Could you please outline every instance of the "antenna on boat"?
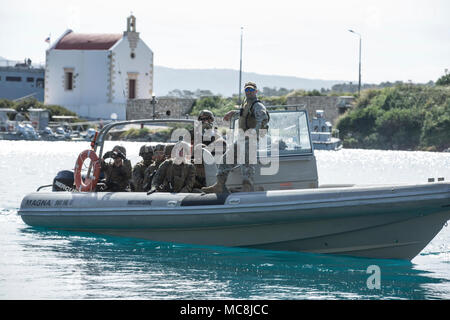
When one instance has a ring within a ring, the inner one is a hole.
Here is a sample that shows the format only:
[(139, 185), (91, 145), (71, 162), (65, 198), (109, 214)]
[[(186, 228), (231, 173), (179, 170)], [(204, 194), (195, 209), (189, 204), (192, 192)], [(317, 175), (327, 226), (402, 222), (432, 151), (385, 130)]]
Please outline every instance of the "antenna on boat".
[(243, 33), (243, 27), (241, 27), (241, 31), (240, 46), (240, 64), (239, 81), (239, 91), (238, 89), (239, 94), (239, 98), (238, 102), (240, 106), (241, 102), (241, 90), (242, 72), (242, 51)]

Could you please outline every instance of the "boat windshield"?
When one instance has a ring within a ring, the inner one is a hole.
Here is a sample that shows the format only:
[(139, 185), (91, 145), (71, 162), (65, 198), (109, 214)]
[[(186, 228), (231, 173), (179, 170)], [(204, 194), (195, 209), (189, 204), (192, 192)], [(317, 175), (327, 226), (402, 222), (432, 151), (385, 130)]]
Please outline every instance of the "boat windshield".
[[(270, 154), (271, 144), (274, 143), (278, 143), (280, 156), (288, 155), (312, 153), (312, 150), (310, 138), (306, 111), (302, 110), (297, 110), (293, 111), (287, 110), (280, 111), (269, 111), (270, 117), (269, 128), (267, 136), (267, 148)], [(239, 122), (236, 118), (232, 126), (234, 130), (234, 141), (237, 141), (239, 130)], [(261, 149), (263, 144), (259, 144)]]

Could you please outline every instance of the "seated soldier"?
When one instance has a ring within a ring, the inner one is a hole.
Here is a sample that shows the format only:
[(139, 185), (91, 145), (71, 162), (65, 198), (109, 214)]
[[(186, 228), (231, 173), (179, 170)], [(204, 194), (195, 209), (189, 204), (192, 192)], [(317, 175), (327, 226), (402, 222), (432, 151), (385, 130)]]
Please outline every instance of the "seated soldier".
[(143, 192), (144, 190), (143, 186), (144, 184), (145, 171), (153, 162), (153, 147), (150, 145), (144, 145), (140, 148), (139, 155), (144, 159), (139, 162), (134, 166), (132, 174), (133, 175), (133, 179), (134, 191), (139, 192)]
[(144, 172), (143, 185), (143, 191), (147, 191), (151, 188), (151, 184), (153, 177), (161, 163), (165, 160), (165, 152), (164, 154), (165, 147), (163, 144), (159, 144), (154, 147), (153, 158), (152, 156), (153, 163), (146, 168)]
[[(101, 191), (121, 192), (128, 191), (129, 183), (131, 176), (131, 164), (130, 160), (126, 159), (126, 149), (122, 146), (115, 146), (112, 151), (106, 152), (101, 160), (101, 170), (105, 175), (106, 180), (105, 182), (106, 186), (106, 190)], [(105, 160), (105, 159), (112, 158), (114, 163), (106, 163)]]
[[(199, 115), (197, 120), (201, 122), (202, 130), (202, 142), (206, 145), (208, 145), (214, 141), (216, 137), (215, 132), (213, 125), (214, 121), (214, 117), (213, 113), (209, 110), (202, 110)], [(210, 135), (209, 139), (205, 139), (205, 141), (203, 141), (203, 140), (208, 133)]]
[(173, 148), (174, 150), (175, 144), (166, 144), (164, 148), (164, 159), (166, 160), (172, 158), (172, 153), (171, 155)]
[[(218, 128), (214, 126), (214, 116), (212, 112), (208, 110), (202, 110), (199, 115), (197, 120), (201, 122), (202, 142), (207, 148), (210, 153), (214, 156), (216, 152), (220, 148), (222, 155), (226, 150), (226, 143), (219, 133)], [(193, 129), (190, 133), (193, 138)]]
[(156, 191), (167, 192), (179, 192), (188, 193), (192, 191), (195, 179), (195, 166), (191, 163), (190, 146), (187, 142), (179, 141), (174, 147), (174, 152), (176, 156), (166, 160), (161, 164), (152, 180), (152, 187), (148, 194), (152, 193)]

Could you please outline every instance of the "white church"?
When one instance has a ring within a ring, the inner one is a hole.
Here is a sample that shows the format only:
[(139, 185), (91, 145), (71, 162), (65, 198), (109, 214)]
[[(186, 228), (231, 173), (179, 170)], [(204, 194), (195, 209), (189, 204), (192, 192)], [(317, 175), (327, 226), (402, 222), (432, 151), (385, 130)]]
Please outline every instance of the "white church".
[(49, 105), (55, 104), (63, 106), (83, 117), (94, 119), (110, 119), (116, 115), (118, 120), (126, 119), (126, 104), (128, 99), (150, 99), (153, 91), (153, 52), (140, 38), (136, 28), (136, 19), (132, 14), (127, 20), (127, 30), (121, 34), (82, 34), (67, 30), (46, 52), (45, 87), (44, 104)]

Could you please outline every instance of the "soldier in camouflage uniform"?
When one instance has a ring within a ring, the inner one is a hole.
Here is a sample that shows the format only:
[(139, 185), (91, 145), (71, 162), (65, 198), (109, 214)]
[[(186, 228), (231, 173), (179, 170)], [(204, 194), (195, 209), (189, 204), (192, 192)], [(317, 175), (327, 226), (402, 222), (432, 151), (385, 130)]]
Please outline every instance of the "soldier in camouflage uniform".
[(195, 168), (190, 159), (190, 145), (184, 141), (180, 141), (175, 145), (174, 150), (176, 152), (176, 156), (166, 160), (159, 167), (152, 181), (152, 188), (150, 192), (158, 191), (163, 192), (177, 192), (188, 193), (192, 191), (195, 179)]
[(143, 191), (148, 191), (151, 187), (151, 185), (153, 177), (161, 163), (165, 160), (165, 155), (164, 153), (165, 147), (163, 144), (159, 144), (154, 147), (153, 158), (152, 156), (153, 162), (153, 163), (146, 168), (144, 172), (143, 187)]
[(133, 177), (134, 191), (139, 192), (144, 192), (144, 187), (143, 189), (144, 183), (145, 171), (153, 162), (153, 147), (150, 145), (144, 145), (140, 148), (139, 155), (144, 159), (139, 162), (134, 166), (132, 174)]
[[(224, 121), (230, 121), (235, 113), (239, 112), (239, 129), (242, 129), (244, 132), (250, 129), (255, 129), (257, 137), (259, 139), (259, 129), (267, 129), (267, 124), (269, 120), (269, 115), (264, 105), (256, 97), (257, 91), (257, 87), (255, 83), (251, 82), (247, 82), (244, 86), (246, 98), (244, 100), (239, 111), (232, 110), (224, 116)], [(234, 148), (234, 164), (226, 164), (226, 153), (224, 154), (222, 164), (218, 164), (217, 182), (213, 186), (201, 188), (204, 193), (219, 193), (228, 192), (228, 191), (225, 185), (229, 172), (237, 165), (237, 142), (229, 148)], [(255, 165), (249, 163), (249, 140), (245, 138), (245, 163), (240, 165), (241, 172), (243, 179), (243, 191), (254, 191), (253, 180), (255, 172)]]
[[(126, 159), (126, 149), (122, 146), (115, 146), (112, 151), (106, 152), (101, 160), (101, 170), (105, 173), (107, 191), (116, 192), (121, 192), (128, 191), (129, 183), (132, 175), (131, 172), (131, 164), (130, 160)], [(109, 158), (115, 160), (111, 163), (106, 163), (105, 160)]]
[(166, 144), (164, 148), (164, 160), (166, 160), (172, 158), (172, 154), (171, 154), (173, 149), (174, 149), (175, 144)]
[(202, 141), (206, 146), (215, 141), (215, 131), (213, 127), (214, 117), (213, 113), (209, 110), (202, 110), (199, 115), (198, 117), (198, 121), (200, 121), (202, 126), (202, 140), (207, 130), (211, 130), (211, 137), (210, 139), (206, 139)]
[(214, 156), (216, 151), (216, 148), (220, 148), (222, 153), (226, 151), (226, 143), (219, 133), (218, 128), (214, 126), (214, 114), (209, 110), (205, 110), (207, 109), (201, 111), (198, 117), (198, 121), (200, 121), (202, 126), (202, 142), (205, 146), (208, 151)]

